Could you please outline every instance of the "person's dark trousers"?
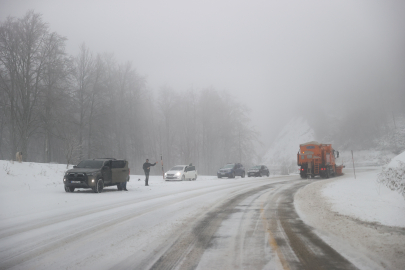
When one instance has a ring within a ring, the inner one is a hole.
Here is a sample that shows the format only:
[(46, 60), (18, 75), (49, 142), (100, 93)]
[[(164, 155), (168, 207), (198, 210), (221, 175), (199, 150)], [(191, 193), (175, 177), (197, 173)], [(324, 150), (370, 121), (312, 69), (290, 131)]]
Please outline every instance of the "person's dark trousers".
[(145, 186), (148, 186), (149, 172), (145, 172), (145, 178), (146, 176), (145, 181)]

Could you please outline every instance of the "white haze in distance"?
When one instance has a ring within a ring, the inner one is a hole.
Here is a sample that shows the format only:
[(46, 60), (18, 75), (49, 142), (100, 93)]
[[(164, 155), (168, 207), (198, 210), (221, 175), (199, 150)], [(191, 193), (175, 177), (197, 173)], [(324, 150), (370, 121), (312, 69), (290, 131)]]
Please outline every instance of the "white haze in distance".
[(339, 110), (342, 103), (358, 102), (364, 96), (404, 90), (405, 37), (405, 1), (350, 0), (340, 1), (197, 1), (176, 0), (168, 1), (47, 0), (0, 0), (0, 20), (4, 21), (7, 16), (22, 17), (30, 8), (41, 14), (52, 30), (68, 38), (67, 49), (69, 54), (76, 55), (80, 44), (84, 42), (95, 53), (113, 52), (119, 62), (131, 61), (139, 74), (147, 76), (148, 87), (154, 91), (165, 85), (180, 91), (192, 88), (197, 90), (211, 86), (219, 90), (226, 90), (240, 102), (246, 103), (252, 109), (251, 116), (257, 129), (262, 132), (262, 141), (267, 142), (290, 116), (306, 109), (309, 103), (315, 104), (320, 101), (330, 103), (334, 110)]

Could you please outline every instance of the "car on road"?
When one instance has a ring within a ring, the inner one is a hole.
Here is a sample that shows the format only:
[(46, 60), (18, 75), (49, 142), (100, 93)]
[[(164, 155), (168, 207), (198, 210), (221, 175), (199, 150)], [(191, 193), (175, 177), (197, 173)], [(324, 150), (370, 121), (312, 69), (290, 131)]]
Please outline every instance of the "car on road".
[(164, 177), (165, 181), (172, 180), (176, 180), (183, 181), (187, 180), (191, 181), (192, 180), (196, 180), (198, 175), (196, 168), (191, 164), (189, 165), (177, 165), (173, 167), (168, 171), (164, 174)]
[(269, 176), (270, 174), (269, 169), (264, 165), (256, 165), (249, 169), (247, 173), (248, 177), (256, 177)]
[(66, 171), (63, 180), (64, 186), (66, 192), (73, 192), (77, 188), (91, 188), (96, 193), (100, 193), (107, 186), (117, 186), (118, 190), (121, 190), (121, 183), (129, 181), (130, 177), (130, 170), (128, 167), (128, 161), (124, 160), (119, 160), (112, 158), (100, 158), (96, 159), (90, 159), (81, 161), (78, 165), (72, 167), (74, 168)]
[(226, 177), (231, 178), (235, 178), (235, 176), (241, 176), (243, 179), (245, 176), (245, 170), (242, 164), (238, 163), (228, 163), (217, 172), (217, 177), (219, 178)]

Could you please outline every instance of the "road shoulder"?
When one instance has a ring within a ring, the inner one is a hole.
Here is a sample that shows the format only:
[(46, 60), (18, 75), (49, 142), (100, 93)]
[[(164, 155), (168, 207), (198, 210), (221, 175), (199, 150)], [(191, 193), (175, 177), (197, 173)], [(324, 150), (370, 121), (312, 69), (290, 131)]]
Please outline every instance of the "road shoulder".
[(327, 199), (321, 195), (322, 189), (330, 183), (340, 179), (332, 179), (315, 181), (301, 189), (297, 192), (294, 198), (294, 205), (297, 212), (301, 219), (307, 224), (313, 227), (316, 234), (360, 269), (402, 269), (405, 264), (405, 251), (404, 246), (405, 240), (404, 229), (393, 227), (383, 226), (375, 223), (363, 222), (350, 217), (344, 216), (332, 211), (332, 205)]

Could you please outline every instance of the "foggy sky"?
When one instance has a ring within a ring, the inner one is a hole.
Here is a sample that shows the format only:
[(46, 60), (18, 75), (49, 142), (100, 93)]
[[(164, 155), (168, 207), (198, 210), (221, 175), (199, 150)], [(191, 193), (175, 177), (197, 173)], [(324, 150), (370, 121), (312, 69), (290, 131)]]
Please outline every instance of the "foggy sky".
[(147, 77), (148, 86), (153, 92), (165, 85), (177, 90), (200, 89), (212, 86), (218, 90), (225, 90), (252, 109), (251, 117), (258, 130), (263, 134), (262, 141), (267, 142), (284, 121), (293, 114), (305, 109), (310, 102), (328, 99), (336, 106), (344, 102), (349, 102), (354, 97), (376, 92), (382, 93), (388, 89), (404, 89), (405, 31), (405, 1), (375, 1), (371, 0), (355, 1), (191, 1), (174, 0), (170, 1), (44, 0), (0, 0), (0, 22), (8, 16), (21, 17), (30, 9), (42, 14), (44, 22), (49, 23), (50, 29), (67, 38), (67, 52), (76, 56), (83, 41), (94, 53), (112, 52), (120, 62), (131, 61), (139, 74)]

